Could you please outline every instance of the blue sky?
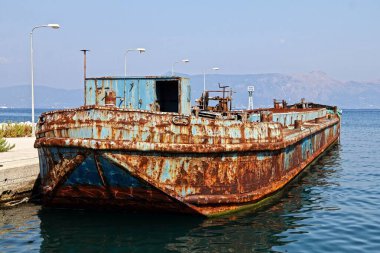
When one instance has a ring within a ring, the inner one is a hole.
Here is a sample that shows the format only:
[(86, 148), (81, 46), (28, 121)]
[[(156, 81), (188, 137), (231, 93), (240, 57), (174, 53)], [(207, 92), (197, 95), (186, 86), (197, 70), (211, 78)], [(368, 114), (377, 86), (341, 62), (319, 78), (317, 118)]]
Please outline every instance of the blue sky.
[(82, 53), (78, 50), (85, 48), (92, 50), (88, 56), (88, 76), (124, 75), (124, 53), (127, 48), (145, 47), (147, 51), (141, 55), (133, 52), (128, 54), (128, 74), (133, 75), (159, 75), (169, 71), (173, 62), (188, 57), (191, 62), (185, 65), (176, 65), (176, 71), (189, 74), (202, 73), (203, 69), (218, 66), (221, 74), (290, 73), (308, 72), (316, 70), (324, 71), (336, 79), (345, 80), (380, 80), (380, 0), (337, 0), (293, 1), (289, 0), (235, 1), (216, 0), (168, 1), (125, 0), (105, 1), (58, 1), (26, 0), (22, 1), (0, 0), (0, 86), (30, 84), (29, 33), (33, 26), (50, 23), (60, 23), (61, 30), (39, 29), (34, 32), (35, 55), (35, 85), (46, 85), (55, 87), (78, 88), (82, 87)]

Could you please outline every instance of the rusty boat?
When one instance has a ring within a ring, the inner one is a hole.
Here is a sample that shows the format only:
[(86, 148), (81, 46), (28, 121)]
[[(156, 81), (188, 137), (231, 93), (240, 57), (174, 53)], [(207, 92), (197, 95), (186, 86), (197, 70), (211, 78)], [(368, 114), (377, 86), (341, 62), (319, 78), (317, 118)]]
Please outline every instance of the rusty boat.
[(246, 110), (232, 110), (232, 91), (225, 86), (215, 91), (204, 91), (195, 106), (191, 107), (191, 94), (190, 80), (182, 77), (148, 77), (117, 77), (85, 78), (84, 105), (78, 108), (53, 111), (41, 114), (37, 125), (35, 146), (39, 152), (42, 201), (45, 206), (76, 208), (119, 208), (128, 210), (176, 212), (213, 216), (235, 211), (254, 205), (282, 189), (321, 154), (340, 139), (340, 116), (337, 107), (304, 102), (289, 105), (284, 101), (274, 100), (273, 108)]

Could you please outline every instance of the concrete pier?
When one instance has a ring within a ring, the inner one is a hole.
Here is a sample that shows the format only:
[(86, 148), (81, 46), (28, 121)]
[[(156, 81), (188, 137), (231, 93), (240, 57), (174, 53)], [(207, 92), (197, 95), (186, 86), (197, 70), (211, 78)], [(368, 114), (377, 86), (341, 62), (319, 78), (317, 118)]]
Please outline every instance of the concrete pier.
[(37, 149), (33, 148), (35, 138), (31, 137), (24, 137), (22, 138), (7, 138), (7, 141), (11, 144), (16, 144), (15, 148), (7, 152), (0, 152), (0, 202), (7, 202), (21, 197), (28, 193), (32, 190), (39, 173), (39, 162)]

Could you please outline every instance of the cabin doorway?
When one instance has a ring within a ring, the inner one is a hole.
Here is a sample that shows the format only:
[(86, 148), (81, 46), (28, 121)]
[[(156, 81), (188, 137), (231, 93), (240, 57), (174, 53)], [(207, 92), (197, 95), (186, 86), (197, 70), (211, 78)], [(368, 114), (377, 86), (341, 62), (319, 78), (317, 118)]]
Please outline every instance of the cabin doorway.
[(164, 112), (177, 112), (178, 114), (179, 102), (179, 85), (177, 80), (172, 80), (174, 81), (156, 81), (156, 93), (157, 101), (156, 101), (159, 107), (159, 111)]

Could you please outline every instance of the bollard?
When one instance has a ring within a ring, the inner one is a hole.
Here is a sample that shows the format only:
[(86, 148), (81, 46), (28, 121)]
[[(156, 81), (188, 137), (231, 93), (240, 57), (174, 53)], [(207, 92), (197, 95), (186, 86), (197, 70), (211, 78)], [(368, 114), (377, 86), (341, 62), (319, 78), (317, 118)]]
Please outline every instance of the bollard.
[(260, 121), (263, 122), (272, 122), (273, 120), (273, 116), (272, 112), (268, 111), (261, 111), (260, 114)]
[(302, 121), (300, 120), (295, 120), (294, 124), (295, 128), (296, 129), (300, 129), (302, 126)]

